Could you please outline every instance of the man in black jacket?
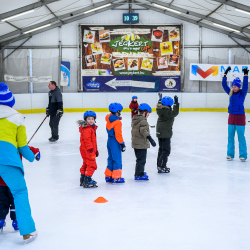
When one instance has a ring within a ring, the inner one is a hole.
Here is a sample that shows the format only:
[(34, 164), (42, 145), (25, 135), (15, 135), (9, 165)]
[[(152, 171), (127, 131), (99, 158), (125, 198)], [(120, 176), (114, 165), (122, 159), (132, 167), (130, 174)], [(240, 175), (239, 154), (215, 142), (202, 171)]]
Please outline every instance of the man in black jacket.
[(54, 81), (50, 81), (48, 88), (50, 89), (49, 94), (49, 103), (47, 108), (46, 109), (46, 113), (49, 117), (50, 115), (50, 123), (49, 123), (51, 130), (51, 135), (52, 135), (49, 139), (50, 142), (54, 142), (58, 140), (59, 138), (58, 131), (59, 121), (63, 114), (63, 108), (62, 95), (60, 89), (56, 86), (56, 82)]

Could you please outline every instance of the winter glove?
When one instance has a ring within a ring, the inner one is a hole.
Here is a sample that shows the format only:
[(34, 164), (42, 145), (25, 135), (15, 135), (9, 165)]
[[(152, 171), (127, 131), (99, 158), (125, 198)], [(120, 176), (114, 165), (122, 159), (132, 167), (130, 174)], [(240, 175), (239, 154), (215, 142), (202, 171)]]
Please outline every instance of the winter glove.
[(147, 136), (147, 138), (153, 147), (157, 146), (156, 145), (156, 143), (155, 142), (151, 136)]
[(49, 108), (47, 106), (46, 111), (46, 115), (49, 116)]
[(124, 152), (125, 152), (126, 148), (125, 143), (120, 144), (121, 146), (121, 151)]
[(96, 153), (96, 157), (100, 156), (99, 155), (99, 151), (97, 149)]
[(174, 98), (174, 102), (177, 103), (178, 103), (178, 98), (175, 94)]
[(158, 93), (159, 99), (160, 102), (162, 99), (162, 93)]
[(224, 73), (224, 76), (228, 75), (227, 74), (231, 69), (231, 67), (229, 66)]
[(63, 110), (57, 110), (56, 117), (57, 117), (61, 118), (63, 115)]
[(91, 157), (91, 158), (95, 158), (96, 156), (95, 152), (94, 154), (94, 149), (92, 148), (87, 150)]
[(246, 68), (245, 67), (242, 71), (244, 72), (244, 75), (248, 75), (249, 70)]

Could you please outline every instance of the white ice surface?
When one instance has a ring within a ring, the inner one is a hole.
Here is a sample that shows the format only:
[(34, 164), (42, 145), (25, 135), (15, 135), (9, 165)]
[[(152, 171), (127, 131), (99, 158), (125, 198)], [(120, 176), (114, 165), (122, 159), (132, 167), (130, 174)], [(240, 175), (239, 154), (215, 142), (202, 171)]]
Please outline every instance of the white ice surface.
[[(134, 151), (131, 147), (130, 126), (130, 113), (123, 113), (123, 133), (127, 148), (123, 156), (123, 173), (126, 183), (121, 185), (113, 185), (104, 183), (104, 171), (106, 167), (107, 153), (106, 145), (107, 137), (104, 118), (106, 113), (97, 113), (97, 136), (100, 155), (97, 159), (98, 168), (93, 177), (98, 183), (98, 189), (85, 189), (79, 186), (79, 169), (83, 163), (79, 151), (79, 134), (76, 120), (83, 118), (81, 113), (65, 113), (60, 124), (60, 140), (54, 144), (49, 144), (50, 131), (47, 119), (30, 144), (41, 149), (41, 162), (30, 163), (24, 160), (25, 172), (32, 212), (39, 235), (35, 241), (24, 247), (28, 250), (47, 250), (92, 249), (101, 250), (108, 249), (131, 250), (139, 249), (152, 250), (156, 249), (183, 250), (241, 250), (250, 248), (250, 160), (243, 163), (238, 160), (238, 143), (236, 143), (236, 156), (234, 161), (226, 162), (227, 132), (227, 113), (182, 113), (176, 118), (174, 126), (174, 135), (172, 139), (172, 150), (168, 165), (172, 169), (170, 174), (157, 174), (156, 167), (157, 148), (149, 148), (146, 169), (150, 179), (147, 183), (133, 181), (135, 163)], [(8, 216), (4, 233), (0, 235), (0, 250), (23, 249), (22, 240), (19, 234), (14, 232), (11, 226), (11, 222)], [(43, 114), (26, 115), (27, 134), (29, 139), (45, 116)], [(93, 202), (98, 196), (103, 196), (109, 201), (105, 204), (97, 204)], [(156, 124), (157, 114), (153, 112), (148, 119), (151, 126)], [(246, 130), (247, 143), (250, 147), (250, 123), (247, 123)], [(150, 132), (156, 140), (154, 127)], [(250, 120), (250, 115), (247, 113), (247, 120)]]

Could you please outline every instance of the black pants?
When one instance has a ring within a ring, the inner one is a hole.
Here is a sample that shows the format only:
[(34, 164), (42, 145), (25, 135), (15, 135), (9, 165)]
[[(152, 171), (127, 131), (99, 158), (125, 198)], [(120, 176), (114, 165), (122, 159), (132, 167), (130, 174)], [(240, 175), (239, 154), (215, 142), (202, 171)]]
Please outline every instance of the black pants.
[(157, 162), (157, 167), (166, 167), (166, 166), (168, 159), (169, 154), (170, 156), (171, 148), (171, 139), (169, 138), (158, 138), (159, 146)]
[(10, 190), (7, 186), (0, 186), (0, 220), (1, 220), (5, 219), (10, 209), (10, 216), (11, 220), (16, 220), (15, 208), (13, 195), (12, 194)]
[(51, 134), (53, 139), (59, 139), (59, 134), (58, 136), (59, 127), (58, 129), (59, 125), (60, 117), (56, 117), (56, 115), (52, 115), (50, 116), (50, 120), (49, 124), (51, 129)]
[(136, 158), (135, 177), (136, 176), (143, 176), (144, 174), (144, 170), (146, 162), (147, 153), (147, 149), (134, 149), (135, 154)]

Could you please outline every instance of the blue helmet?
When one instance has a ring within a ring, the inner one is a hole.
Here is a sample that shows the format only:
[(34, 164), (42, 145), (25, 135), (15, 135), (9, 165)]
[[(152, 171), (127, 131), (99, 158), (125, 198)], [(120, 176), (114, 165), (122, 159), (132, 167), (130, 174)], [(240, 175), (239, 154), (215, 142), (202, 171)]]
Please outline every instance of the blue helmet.
[(85, 115), (83, 116), (85, 120), (87, 117), (94, 117), (96, 120), (96, 113), (93, 111), (87, 111), (83, 114)]
[(132, 101), (134, 99), (138, 99), (138, 97), (136, 96), (132, 96)]
[(123, 110), (123, 106), (119, 103), (118, 103), (114, 102), (116, 103), (111, 103), (109, 106), (109, 111), (113, 113), (115, 113), (119, 111), (121, 112)]
[(240, 88), (241, 88), (241, 81), (239, 77), (238, 77), (234, 79), (232, 83), (232, 86), (236, 86)]
[(166, 96), (162, 98), (161, 103), (165, 106), (172, 106), (174, 104), (174, 100), (170, 97), (168, 96)]
[(138, 108), (138, 109), (142, 111), (147, 110), (148, 112), (152, 112), (152, 111), (151, 107), (147, 104), (145, 103), (141, 103)]

